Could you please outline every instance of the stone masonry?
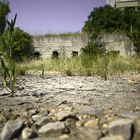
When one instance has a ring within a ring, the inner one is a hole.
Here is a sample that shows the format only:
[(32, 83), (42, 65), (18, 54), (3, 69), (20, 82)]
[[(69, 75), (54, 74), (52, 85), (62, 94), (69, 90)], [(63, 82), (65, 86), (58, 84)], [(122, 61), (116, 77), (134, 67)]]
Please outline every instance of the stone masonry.
[[(83, 48), (87, 45), (88, 41), (88, 39), (86, 35), (82, 34), (73, 34), (75, 35), (69, 34), (62, 34), (58, 35), (56, 34), (54, 35), (34, 36), (33, 39), (33, 44), (35, 48), (35, 50), (39, 52), (41, 54), (41, 58), (44, 59), (48, 59), (53, 57), (64, 58), (70, 58), (74, 56), (79, 55), (82, 53), (82, 48)], [(120, 52), (120, 55), (125, 56), (132, 55), (134, 54), (134, 50), (132, 41), (129, 38), (124, 35), (104, 35), (104, 38), (103, 36), (102, 41), (104, 41), (106, 46), (106, 49), (109, 51), (116, 51)]]

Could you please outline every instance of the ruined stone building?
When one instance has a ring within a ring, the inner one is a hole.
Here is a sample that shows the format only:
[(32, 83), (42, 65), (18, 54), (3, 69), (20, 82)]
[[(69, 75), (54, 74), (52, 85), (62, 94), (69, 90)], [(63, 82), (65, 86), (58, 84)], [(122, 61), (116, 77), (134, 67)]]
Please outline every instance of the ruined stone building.
[[(33, 43), (36, 51), (37, 51), (41, 54), (41, 58), (43, 59), (56, 58), (69, 58), (80, 55), (82, 52), (82, 48), (83, 48), (88, 44), (88, 40), (86, 35), (82, 34), (70, 35), (68, 34), (66, 35), (61, 34), (59, 35), (34, 36), (33, 39)], [(117, 35), (113, 34), (115, 35), (107, 35), (103, 37), (102, 36), (102, 41), (105, 42), (105, 46), (107, 51), (115, 51), (120, 52), (120, 55), (125, 56), (131, 55), (134, 54), (133, 44), (129, 38), (127, 36), (123, 35)]]
[(52, 58), (69, 58), (74, 56), (79, 55), (82, 53), (82, 48), (84, 48), (87, 44), (86, 38), (87, 39), (84, 35), (80, 34), (73, 34), (75, 35), (67, 34), (58, 34), (60, 35), (54, 34), (54, 35), (34, 36), (33, 39), (35, 50), (39, 52), (41, 54), (41, 58), (45, 59)]

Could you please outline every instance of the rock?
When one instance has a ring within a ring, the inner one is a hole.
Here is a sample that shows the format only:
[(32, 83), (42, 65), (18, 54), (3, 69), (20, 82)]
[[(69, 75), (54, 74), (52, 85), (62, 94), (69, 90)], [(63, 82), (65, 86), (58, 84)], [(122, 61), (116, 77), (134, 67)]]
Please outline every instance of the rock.
[(134, 121), (134, 128), (135, 132), (134, 135), (133, 140), (139, 140), (140, 138), (140, 117), (138, 118)]
[(24, 87), (23, 86), (19, 86), (18, 85), (17, 90), (24, 90)]
[(100, 110), (98, 110), (91, 108), (88, 108), (84, 109), (79, 113), (84, 114), (85, 114), (99, 118), (100, 118), (104, 115), (103, 114)]
[(32, 115), (32, 119), (33, 121), (37, 121), (41, 119), (42, 117), (43, 119), (43, 115), (38, 114), (36, 115)]
[(60, 112), (59, 112), (55, 114), (56, 119), (60, 121), (65, 120), (65, 119), (70, 117), (74, 117), (75, 114), (70, 111), (62, 111)]
[(38, 135), (30, 128), (27, 127), (23, 129), (22, 133), (21, 137), (22, 135), (22, 139), (34, 138)]
[(19, 136), (22, 129), (24, 125), (24, 121), (20, 119), (16, 119), (18, 120), (13, 120), (15, 121), (10, 120), (6, 123), (1, 133), (1, 140), (11, 140), (11, 139), (16, 137)]
[(44, 125), (49, 122), (50, 122), (50, 118), (48, 117), (43, 117), (39, 119), (34, 123), (34, 126), (39, 127), (43, 126)]
[(98, 128), (98, 119), (92, 119), (94, 120), (89, 120), (83, 125), (86, 127)]
[(121, 113), (117, 116), (124, 118), (135, 119), (139, 117), (140, 117), (140, 112), (125, 112)]
[(139, 84), (140, 81), (135, 79), (129, 79), (128, 82), (128, 84), (132, 85), (135, 84)]
[(77, 119), (73, 118), (67, 118), (65, 122), (66, 126), (67, 126), (71, 128), (75, 128), (76, 126)]
[(97, 140), (102, 137), (102, 133), (98, 130), (97, 129), (89, 128), (82, 127), (77, 130), (79, 131), (75, 133), (78, 133), (75, 135), (78, 135), (78, 139), (81, 140)]
[(125, 140), (130, 140), (132, 136), (132, 130), (131, 132), (132, 128), (132, 120), (126, 119), (121, 119), (114, 121), (109, 124), (109, 132), (114, 135), (122, 135)]
[(57, 133), (55, 132), (62, 133), (67, 131), (67, 129), (65, 125), (64, 122), (52, 122), (54, 123), (49, 123), (41, 127), (38, 132), (42, 134), (46, 134), (50, 132)]
[(108, 127), (108, 125), (107, 124), (103, 124), (102, 128), (103, 126), (103, 129), (107, 129)]
[(40, 112), (37, 110), (39, 109), (32, 109), (28, 111), (29, 115), (30, 116), (35, 115)]
[(120, 135), (116, 136), (109, 136), (99, 139), (102, 140), (124, 140), (124, 138)]
[(5, 88), (3, 88), (0, 95), (5, 96), (9, 95), (9, 91)]
[(28, 117), (28, 112), (27, 111), (23, 111), (21, 114), (21, 116), (25, 118)]
[(69, 139), (69, 135), (65, 134), (64, 134), (60, 136), (59, 139)]
[(9, 109), (7, 109), (3, 110), (3, 113), (2, 113), (5, 118), (7, 121), (10, 120), (11, 116), (12, 116), (11, 111), (13, 110)]

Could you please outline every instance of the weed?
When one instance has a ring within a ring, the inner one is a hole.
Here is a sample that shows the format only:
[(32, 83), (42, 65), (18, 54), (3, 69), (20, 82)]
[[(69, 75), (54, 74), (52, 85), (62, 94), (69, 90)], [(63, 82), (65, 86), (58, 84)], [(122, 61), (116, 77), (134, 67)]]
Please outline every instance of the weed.
[[(16, 63), (14, 59), (13, 58), (13, 51), (12, 49), (14, 45), (13, 38), (14, 27), (16, 20), (17, 15), (16, 14), (14, 20), (11, 20), (11, 22), (7, 21), (8, 25), (7, 32), (8, 30), (8, 35), (7, 40), (4, 40), (2, 37), (2, 44), (4, 47), (6, 52), (5, 57), (0, 56), (1, 64), (3, 70), (4, 86), (11, 94), (13, 96), (15, 90), (16, 80)], [(10, 85), (9, 89), (8, 90), (7, 84), (7, 80), (9, 81)]]
[[(107, 80), (108, 76), (111, 75), (120, 74), (124, 72), (135, 71), (140, 71), (140, 59), (139, 57), (135, 57), (125, 58), (121, 56), (117, 55), (117, 56), (107, 54), (105, 55), (99, 56), (95, 59), (90, 58), (92, 57), (86, 56), (87, 55), (75, 57), (71, 59), (56, 59), (40, 60), (36, 60), (18, 64), (18, 67), (22, 67), (20, 68), (25, 69), (27, 70), (25, 71), (32, 70), (42, 71), (42, 75), (45, 71), (50, 72), (56, 72), (65, 73), (68, 75), (85, 75), (87, 76), (98, 75), (102, 77), (106, 80)], [(41, 67), (41, 64), (43, 64), (43, 67)]]

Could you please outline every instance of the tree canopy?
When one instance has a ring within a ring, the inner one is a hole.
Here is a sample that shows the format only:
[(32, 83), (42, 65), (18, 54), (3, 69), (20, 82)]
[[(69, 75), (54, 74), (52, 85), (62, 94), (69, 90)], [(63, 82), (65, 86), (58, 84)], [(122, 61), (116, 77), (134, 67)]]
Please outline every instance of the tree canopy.
[(6, 24), (7, 16), (10, 11), (9, 4), (6, 2), (1, 2), (0, 0), (0, 34), (1, 36), (4, 31), (6, 26)]
[(133, 41), (136, 48), (138, 51), (140, 48), (140, 8), (136, 8), (138, 9), (136, 10), (133, 8), (126, 8), (122, 10), (113, 8), (113, 7), (106, 5), (106, 6), (93, 9), (93, 10), (88, 17), (88, 20), (86, 21), (82, 30), (90, 36), (90, 39), (94, 39), (101, 34), (106, 33), (121, 33), (125, 34), (130, 37)]
[[(21, 61), (25, 58), (29, 58), (33, 55), (34, 51), (34, 49), (32, 45), (32, 37), (30, 35), (19, 28), (15, 28), (14, 32), (13, 33), (13, 41), (14, 45), (12, 46), (13, 54), (13, 59), (15, 59), (17, 61)], [(2, 44), (2, 39), (6, 40), (7, 44), (9, 43), (9, 33), (7, 29), (3, 34), (0, 41), (0, 50), (3, 52), (5, 52), (5, 49), (3, 45)]]

